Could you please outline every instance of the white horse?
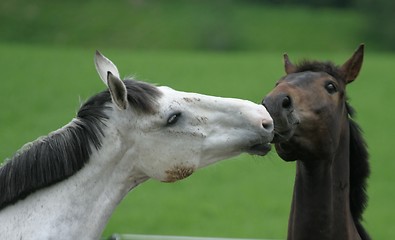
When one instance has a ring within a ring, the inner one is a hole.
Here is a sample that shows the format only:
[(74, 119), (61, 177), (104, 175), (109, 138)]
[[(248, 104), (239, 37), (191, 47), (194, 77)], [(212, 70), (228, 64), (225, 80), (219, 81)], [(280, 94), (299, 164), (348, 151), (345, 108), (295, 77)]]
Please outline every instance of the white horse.
[(116, 65), (96, 51), (95, 61), (97, 72), (109, 89), (90, 98), (79, 110), (76, 117), (64, 127), (27, 144), (0, 167), (0, 239), (98, 239), (114, 209), (130, 190), (150, 178), (165, 182), (172, 182), (188, 177), (197, 169), (223, 159), (238, 155), (243, 152), (264, 155), (271, 149), (269, 143), (273, 138), (273, 121), (264, 107), (245, 100), (216, 97), (176, 91), (168, 87), (158, 87), (129, 79), (121, 81)]

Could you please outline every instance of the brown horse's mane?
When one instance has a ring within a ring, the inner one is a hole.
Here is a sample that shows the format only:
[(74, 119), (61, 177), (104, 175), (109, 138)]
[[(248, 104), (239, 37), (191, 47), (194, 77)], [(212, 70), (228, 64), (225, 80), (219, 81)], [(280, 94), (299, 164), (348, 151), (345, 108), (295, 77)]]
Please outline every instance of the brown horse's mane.
[(350, 141), (350, 206), (352, 215), (358, 231), (363, 239), (370, 239), (368, 235), (362, 226), (360, 222), (362, 219), (362, 214), (365, 209), (367, 205), (368, 198), (366, 190), (367, 184), (367, 179), (370, 173), (370, 169), (368, 159), (369, 157), (367, 149), (367, 145), (365, 141), (362, 136), (362, 131), (358, 124), (353, 120), (354, 112), (353, 108), (347, 103), (346, 104), (349, 115)]
[[(362, 214), (367, 205), (368, 198), (366, 190), (367, 186), (367, 179), (370, 173), (370, 166), (369, 168), (367, 145), (362, 135), (362, 131), (358, 124), (354, 120), (355, 112), (348, 102), (347, 96), (346, 99), (346, 107), (348, 114), (350, 137), (350, 207), (353, 218), (358, 231), (362, 239), (371, 239), (360, 222), (362, 219)], [(325, 72), (332, 76), (339, 81), (343, 81), (340, 68), (331, 62), (324, 62), (304, 60), (296, 66), (296, 72), (312, 71), (315, 72)]]
[(325, 72), (334, 77), (335, 79), (339, 80), (343, 79), (340, 72), (340, 68), (333, 63), (329, 61), (324, 62), (316, 61), (305, 60), (300, 63), (301, 64), (296, 65), (296, 69), (295, 72), (303, 72), (307, 71), (318, 72)]

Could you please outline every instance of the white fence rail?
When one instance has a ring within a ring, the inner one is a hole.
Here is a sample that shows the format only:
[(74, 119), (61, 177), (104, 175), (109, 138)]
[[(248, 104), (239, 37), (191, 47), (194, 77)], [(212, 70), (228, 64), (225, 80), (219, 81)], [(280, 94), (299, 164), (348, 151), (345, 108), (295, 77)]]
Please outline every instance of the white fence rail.
[(109, 240), (276, 240), (274, 239), (250, 239), (230, 238), (222, 238), (202, 237), (198, 237), (178, 236), (169, 236), (153, 235), (149, 235), (129, 234), (114, 234), (110, 237), (106, 239)]

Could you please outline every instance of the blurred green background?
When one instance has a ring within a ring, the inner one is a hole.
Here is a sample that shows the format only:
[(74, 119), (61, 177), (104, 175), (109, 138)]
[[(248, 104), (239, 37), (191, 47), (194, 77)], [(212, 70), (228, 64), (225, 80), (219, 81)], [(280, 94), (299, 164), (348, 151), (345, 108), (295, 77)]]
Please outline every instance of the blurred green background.
[[(133, 75), (142, 80), (169, 86), (179, 90), (229, 97), (244, 98), (258, 103), (271, 89), (278, 78), (283, 75), (282, 54), (286, 51), (295, 62), (305, 58), (329, 60), (342, 64), (362, 41), (366, 44), (365, 62), (360, 77), (347, 89), (351, 102), (358, 112), (357, 119), (364, 131), (370, 150), (372, 174), (369, 180), (369, 205), (364, 215), (366, 228), (374, 239), (395, 239), (394, 219), (395, 211), (391, 206), (395, 202), (394, 183), (393, 138), (394, 132), (390, 126), (395, 122), (393, 111), (395, 84), (394, 74), (395, 64), (395, 14), (395, 2), (391, 0), (327, 0), (323, 1), (297, 0), (238, 1), (234, 0), (176, 0), (170, 1), (148, 0), (92, 1), (28, 0), (2, 0), (0, 4), (0, 63), (2, 76), (0, 94), (0, 160), (9, 157), (24, 144), (63, 126), (73, 118), (81, 102), (104, 88), (93, 67), (93, 53), (97, 48), (117, 64), (123, 76)], [(171, 184), (148, 181), (131, 192), (118, 207), (104, 231), (103, 236), (120, 233), (179, 235), (248, 238), (285, 239), (294, 177), (294, 163), (284, 163), (273, 151), (264, 158), (245, 155), (202, 169), (186, 180)]]

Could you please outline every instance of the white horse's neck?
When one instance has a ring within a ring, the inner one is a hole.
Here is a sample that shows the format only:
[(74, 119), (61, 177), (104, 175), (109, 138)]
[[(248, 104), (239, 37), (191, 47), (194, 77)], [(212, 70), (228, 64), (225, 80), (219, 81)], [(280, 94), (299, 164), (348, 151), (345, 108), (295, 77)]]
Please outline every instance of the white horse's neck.
[(109, 218), (117, 205), (129, 191), (148, 178), (134, 169), (134, 164), (127, 163), (123, 157), (126, 153), (130, 156), (130, 151), (127, 147), (122, 145), (122, 140), (116, 128), (110, 125), (103, 129), (106, 137), (102, 139), (102, 146), (100, 150), (94, 150), (88, 163), (79, 171), (67, 179), (51, 186), (32, 193), (27, 198), (5, 208), (0, 213), (0, 239), (80, 239), (83, 235), (83, 239), (98, 239)]

